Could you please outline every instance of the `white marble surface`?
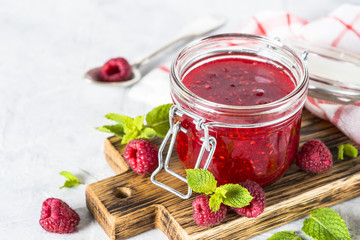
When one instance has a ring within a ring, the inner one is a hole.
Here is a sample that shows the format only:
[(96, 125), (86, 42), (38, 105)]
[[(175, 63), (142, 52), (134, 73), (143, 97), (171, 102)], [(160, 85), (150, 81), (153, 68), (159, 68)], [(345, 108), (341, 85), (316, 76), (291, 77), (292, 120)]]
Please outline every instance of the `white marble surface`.
[[(155, 97), (154, 92), (150, 92), (136, 99), (127, 97), (131, 89), (91, 85), (81, 80), (87, 68), (101, 64), (109, 58), (121, 55), (131, 59), (152, 49), (174, 36), (180, 27), (198, 17), (213, 13), (228, 17), (229, 23), (217, 32), (229, 32), (237, 29), (259, 10), (267, 9), (286, 10), (310, 20), (321, 16), (343, 2), (339, 0), (268, 1), (212, 0), (184, 0), (180, 1), (142, 0), (103, 1), (97, 0), (69, 0), (55, 1), (43, 0), (25, 1), (0, 0), (0, 190), (0, 239), (109, 239), (88, 211), (85, 202), (85, 185), (70, 189), (59, 190), (65, 179), (57, 173), (63, 170), (69, 171), (79, 176), (80, 180), (87, 184), (115, 175), (103, 158), (103, 140), (108, 135), (94, 130), (95, 126), (103, 125), (105, 121), (104, 115), (109, 112), (116, 112), (132, 116), (143, 114), (153, 107), (147, 99)], [(69, 235), (58, 235), (45, 232), (38, 223), (42, 201), (49, 197), (57, 197), (67, 202), (79, 213), (82, 220), (77, 232)], [(332, 207), (342, 215), (350, 227), (353, 239), (360, 239), (360, 196)], [(281, 230), (291, 230), (300, 231), (303, 220), (299, 220), (262, 234), (251, 239), (266, 239), (274, 233)], [(151, 239), (168, 239), (158, 230), (152, 230), (131, 238), (132, 240)], [(164, 99), (168, 98), (167, 92), (162, 92)], [(359, 0), (347, 1), (360, 4)], [(170, 58), (174, 55), (166, 54)]]

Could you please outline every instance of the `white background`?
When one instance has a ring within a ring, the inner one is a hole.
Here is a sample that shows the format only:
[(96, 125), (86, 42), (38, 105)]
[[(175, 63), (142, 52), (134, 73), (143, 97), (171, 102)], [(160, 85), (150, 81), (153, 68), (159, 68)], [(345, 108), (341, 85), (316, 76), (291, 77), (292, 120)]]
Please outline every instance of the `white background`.
[[(284, 10), (309, 20), (321, 17), (343, 2), (339, 0), (313, 0), (293, 1), (277, 0), (247, 1), (183, 0), (179, 1), (143, 0), (88, 0), (65, 0), (57, 1), (41, 0), (25, 1), (0, 0), (0, 239), (109, 239), (88, 211), (85, 202), (85, 185), (115, 175), (105, 161), (103, 151), (103, 141), (107, 134), (94, 130), (94, 127), (108, 123), (103, 116), (107, 113), (114, 112), (134, 116), (141, 115), (152, 109), (156, 91), (150, 91), (143, 95), (129, 98), (129, 91), (140, 88), (141, 84), (125, 89), (114, 87), (102, 87), (84, 82), (81, 77), (87, 69), (101, 64), (111, 57), (123, 56), (131, 60), (153, 49), (175, 36), (181, 27), (199, 17), (209, 14), (221, 15), (228, 19), (228, 24), (217, 32), (228, 32), (235, 31), (260, 10)], [(56, 197), (64, 200), (80, 214), (81, 221), (77, 232), (69, 235), (60, 235), (48, 233), (41, 228), (38, 222), (42, 203), (47, 197)], [(353, 239), (360, 239), (360, 197), (332, 207), (345, 219), (350, 228)], [(57, 173), (63, 170), (71, 171), (86, 184), (70, 189), (59, 190), (65, 179)], [(266, 239), (274, 233), (283, 230), (300, 231), (303, 220), (299, 220), (262, 234), (252, 239)], [(135, 240), (146, 239), (168, 239), (158, 230), (153, 230), (131, 238)], [(168, 99), (168, 92), (164, 91), (161, 98)], [(169, 58), (175, 56), (169, 52), (165, 54)], [(360, 4), (360, 0), (347, 2)]]

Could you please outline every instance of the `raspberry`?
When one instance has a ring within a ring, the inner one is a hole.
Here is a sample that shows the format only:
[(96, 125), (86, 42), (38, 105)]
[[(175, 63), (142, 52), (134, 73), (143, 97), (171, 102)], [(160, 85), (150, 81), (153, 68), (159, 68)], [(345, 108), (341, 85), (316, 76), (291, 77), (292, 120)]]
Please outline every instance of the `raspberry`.
[(333, 164), (332, 157), (331, 153), (324, 143), (319, 140), (314, 139), (310, 140), (303, 145), (297, 155), (296, 159), (296, 163), (298, 167), (307, 172), (316, 173), (320, 173), (325, 171), (331, 168)]
[(131, 140), (127, 145), (123, 154), (126, 161), (135, 172), (140, 175), (143, 175), (152, 171), (158, 166), (158, 150), (156, 146), (150, 142), (142, 139), (138, 139), (134, 140)]
[(248, 180), (244, 182), (239, 183), (242, 187), (246, 188), (249, 191), (250, 195), (254, 197), (248, 206), (243, 207), (241, 208), (237, 208), (231, 207), (231, 210), (232, 209), (240, 215), (242, 215), (248, 218), (254, 218), (258, 216), (264, 211), (266, 203), (266, 200), (264, 192), (260, 185), (252, 181)]
[(76, 227), (79, 223), (80, 219), (79, 215), (64, 202), (62, 200), (54, 198), (48, 198), (43, 202), (42, 207), (41, 216), (39, 222), (43, 229), (49, 232), (64, 234), (65, 233), (70, 233), (74, 231)]
[(119, 57), (120, 58), (115, 58), (111, 59), (104, 64), (100, 69), (100, 75), (102, 80), (104, 81), (111, 82), (115, 82), (129, 80), (132, 76), (133, 75), (131, 67), (126, 59)]
[(193, 208), (193, 213), (194, 221), (200, 226), (210, 226), (215, 225), (219, 223), (224, 219), (226, 215), (227, 209), (225, 205), (221, 204), (219, 210), (215, 212), (212, 212), (209, 206), (209, 201), (210, 197), (206, 195), (201, 195), (194, 199), (194, 200), (192, 204)]

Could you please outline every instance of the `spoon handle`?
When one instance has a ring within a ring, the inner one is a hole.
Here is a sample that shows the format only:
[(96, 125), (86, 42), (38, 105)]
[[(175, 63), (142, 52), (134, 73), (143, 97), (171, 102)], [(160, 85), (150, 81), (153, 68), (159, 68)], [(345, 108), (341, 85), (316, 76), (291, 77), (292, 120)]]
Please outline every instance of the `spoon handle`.
[(136, 61), (131, 64), (133, 67), (138, 68), (149, 62), (151, 58), (168, 48), (174, 45), (183, 40), (188, 39), (194, 38), (208, 33), (222, 26), (226, 23), (226, 19), (218, 16), (209, 16), (197, 20), (186, 26), (182, 30), (179, 35), (172, 40), (162, 46)]

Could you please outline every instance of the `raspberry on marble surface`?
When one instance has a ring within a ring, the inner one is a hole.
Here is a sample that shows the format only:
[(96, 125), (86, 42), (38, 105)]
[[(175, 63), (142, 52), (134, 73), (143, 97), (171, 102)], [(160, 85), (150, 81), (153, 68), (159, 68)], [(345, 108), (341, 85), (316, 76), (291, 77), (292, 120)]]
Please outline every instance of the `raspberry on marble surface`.
[(73, 232), (79, 223), (80, 219), (79, 215), (71, 208), (70, 208), (68, 204), (61, 200), (56, 198), (48, 198), (43, 202), (42, 207), (41, 216), (39, 222), (43, 229), (49, 232), (64, 234)]

